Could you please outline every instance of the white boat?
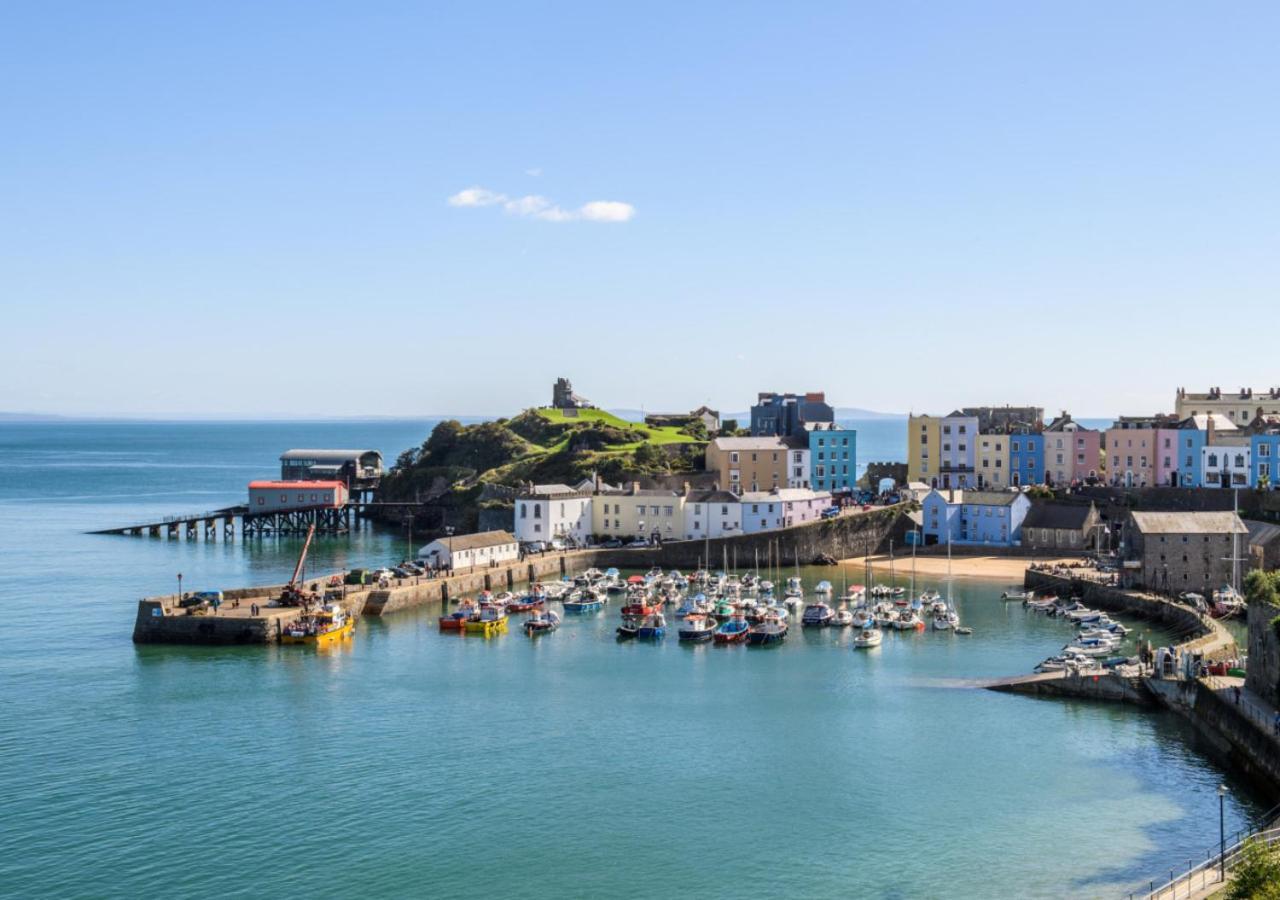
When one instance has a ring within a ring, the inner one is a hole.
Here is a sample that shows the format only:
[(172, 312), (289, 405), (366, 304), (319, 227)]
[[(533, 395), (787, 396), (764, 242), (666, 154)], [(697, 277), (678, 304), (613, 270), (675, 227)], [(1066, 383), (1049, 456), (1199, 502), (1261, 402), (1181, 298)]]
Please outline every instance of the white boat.
[(818, 582), (814, 589), (816, 593), (824, 595), (830, 595), (833, 590), (831, 583), (827, 580), (823, 580)]
[(787, 598), (803, 596), (803, 588), (801, 579), (797, 576), (790, 576), (787, 580), (784, 594)]
[(842, 605), (834, 614), (829, 624), (832, 627), (848, 627), (853, 625), (854, 620), (853, 613), (846, 607)]
[(896, 616), (893, 620), (893, 627), (897, 630), (916, 630), (922, 627), (922, 620), (913, 612), (908, 610), (898, 612)]
[(1007, 590), (1002, 593), (1001, 599), (1005, 601), (1020, 601), (1025, 602), (1034, 599), (1035, 592), (1024, 590), (1020, 591), (1016, 590)]
[(881, 645), (883, 638), (883, 633), (877, 628), (865, 628), (858, 633), (853, 639), (852, 646), (856, 649), (864, 649), (876, 647)]
[(1119, 640), (1109, 640), (1098, 638), (1090, 638), (1086, 639), (1077, 639), (1064, 647), (1064, 653), (1075, 653), (1093, 657), (1107, 656), (1113, 653), (1119, 645)]
[(875, 623), (875, 617), (871, 610), (864, 608), (860, 608), (853, 611), (852, 616), (851, 625), (856, 628), (861, 629), (866, 629), (874, 627)]
[(938, 612), (934, 614), (932, 621), (932, 628), (935, 630), (949, 630), (955, 626), (948, 614), (944, 612)]

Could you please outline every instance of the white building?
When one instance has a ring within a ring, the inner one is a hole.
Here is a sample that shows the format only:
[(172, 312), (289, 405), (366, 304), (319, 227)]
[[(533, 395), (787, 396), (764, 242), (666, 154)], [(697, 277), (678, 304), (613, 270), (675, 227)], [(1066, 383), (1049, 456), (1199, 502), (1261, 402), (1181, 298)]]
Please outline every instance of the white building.
[(1218, 443), (1211, 444), (1202, 448), (1201, 484), (1205, 487), (1247, 487), (1250, 482), (1251, 458), (1251, 448), (1248, 437), (1226, 437), (1219, 439)]
[(517, 495), (514, 508), (515, 536), (520, 543), (567, 539), (579, 544), (585, 544), (592, 532), (592, 492), (561, 484), (534, 485)]
[(808, 445), (807, 437), (784, 438), (787, 448), (787, 475), (786, 482), (788, 488), (807, 488), (811, 487), (810, 474), (811, 452)]
[(957, 410), (942, 418), (940, 428), (941, 456), (941, 487), (966, 488), (977, 485), (975, 467), (979, 425), (978, 418)]
[(751, 533), (795, 526), (818, 520), (824, 510), (832, 505), (831, 492), (789, 488), (763, 492), (748, 492), (741, 495), (741, 518), (743, 533)]
[(456, 570), (480, 567), (489, 567), (519, 560), (519, 549), (516, 537), (505, 531), (490, 531), (472, 534), (455, 535), (435, 540), (419, 549), (417, 558), (431, 564)]
[(728, 491), (715, 490), (692, 492), (684, 497), (685, 539), (699, 539), (731, 536), (743, 533), (741, 513), (742, 505), (738, 496)]

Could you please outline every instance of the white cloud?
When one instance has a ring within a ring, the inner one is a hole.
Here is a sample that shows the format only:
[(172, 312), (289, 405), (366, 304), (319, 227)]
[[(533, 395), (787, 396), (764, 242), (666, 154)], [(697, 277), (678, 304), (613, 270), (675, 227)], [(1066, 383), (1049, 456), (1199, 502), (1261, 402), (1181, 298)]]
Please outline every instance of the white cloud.
[(537, 167), (533, 167), (525, 170), (525, 174), (531, 177), (538, 177), (542, 175), (542, 169)]
[(456, 207), (474, 208), (501, 205), (508, 215), (558, 223), (574, 221), (584, 221), (604, 223), (625, 223), (635, 216), (635, 206), (619, 201), (590, 201), (575, 209), (565, 209), (542, 195), (527, 195), (514, 198), (502, 193), (477, 186), (465, 189), (447, 198), (447, 204)]
[(580, 208), (579, 215), (588, 221), (605, 222), (627, 222), (635, 215), (635, 207), (628, 203), (616, 201), (593, 201), (585, 204)]
[(503, 194), (495, 192), (478, 186), (465, 189), (449, 197), (447, 201), (451, 206), (460, 207), (480, 207), (494, 205), (506, 202), (508, 198)]

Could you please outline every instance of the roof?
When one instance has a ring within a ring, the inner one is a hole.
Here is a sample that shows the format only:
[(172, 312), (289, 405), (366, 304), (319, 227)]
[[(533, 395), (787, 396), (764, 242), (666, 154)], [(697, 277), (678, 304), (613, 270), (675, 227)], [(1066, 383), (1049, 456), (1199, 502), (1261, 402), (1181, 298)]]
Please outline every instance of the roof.
[(1280, 525), (1252, 520), (1243, 520), (1249, 534), (1249, 544), (1255, 546), (1265, 546), (1276, 542), (1280, 537)]
[(957, 490), (949, 493), (941, 489), (934, 488), (931, 494), (936, 493), (950, 505), (1008, 506), (1013, 504), (1019, 496), (1023, 496), (1020, 492), (1012, 491), (999, 491)]
[(767, 491), (744, 492), (741, 496), (742, 502), (773, 502), (782, 501), (791, 502), (825, 498), (830, 498), (830, 491), (815, 491), (805, 488), (782, 488), (777, 490)]
[(327, 490), (335, 488), (346, 488), (346, 482), (334, 480), (287, 481), (275, 480), (256, 480), (249, 483), (249, 489), (276, 489)]
[(737, 495), (729, 491), (721, 490), (710, 490), (708, 491), (693, 491), (686, 498), (686, 503), (738, 503), (741, 498)]
[(441, 544), (453, 551), (466, 550), (517, 543), (517, 539), (511, 534), (504, 530), (497, 530), (470, 534), (458, 535), (438, 539), (425, 546), (429, 547), (435, 544)]
[(565, 495), (576, 495), (590, 492), (585, 490), (558, 483), (533, 485), (520, 491), (519, 497), (549, 497)]
[(1129, 514), (1135, 526), (1143, 534), (1213, 534), (1248, 533), (1248, 530), (1235, 512), (1168, 512), (1134, 511)]
[(1090, 505), (1071, 504), (1045, 501), (1033, 503), (1023, 523), (1024, 528), (1042, 528), (1079, 530), (1084, 528), (1094, 507)]
[(340, 463), (359, 459), (368, 454), (376, 454), (381, 458), (380, 452), (372, 449), (291, 449), (286, 451), (280, 456), (280, 460), (313, 460), (317, 462)]
[(719, 449), (727, 451), (777, 450), (786, 449), (786, 445), (780, 437), (774, 436), (764, 437), (717, 437), (711, 443)]
[(788, 449), (795, 450), (809, 450), (808, 436), (806, 435), (793, 435), (783, 436), (780, 438), (782, 442)]

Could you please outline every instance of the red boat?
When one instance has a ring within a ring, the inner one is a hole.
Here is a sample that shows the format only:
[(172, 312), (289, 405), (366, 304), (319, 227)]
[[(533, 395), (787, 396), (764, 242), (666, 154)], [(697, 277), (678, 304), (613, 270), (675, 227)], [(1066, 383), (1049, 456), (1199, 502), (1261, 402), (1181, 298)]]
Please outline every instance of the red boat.
[(636, 598), (620, 609), (622, 617), (642, 617), (656, 613), (661, 610), (661, 602), (648, 599), (640, 599)]
[(749, 626), (745, 618), (740, 614), (735, 614), (732, 618), (718, 627), (713, 635), (713, 642), (717, 644), (726, 644), (745, 642), (749, 632)]
[(509, 602), (506, 606), (507, 612), (526, 612), (543, 608), (545, 604), (545, 598), (541, 595), (528, 595)]
[(469, 609), (460, 609), (450, 614), (438, 617), (439, 631), (462, 631), (467, 620), (473, 611)]

